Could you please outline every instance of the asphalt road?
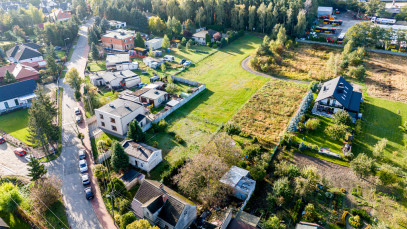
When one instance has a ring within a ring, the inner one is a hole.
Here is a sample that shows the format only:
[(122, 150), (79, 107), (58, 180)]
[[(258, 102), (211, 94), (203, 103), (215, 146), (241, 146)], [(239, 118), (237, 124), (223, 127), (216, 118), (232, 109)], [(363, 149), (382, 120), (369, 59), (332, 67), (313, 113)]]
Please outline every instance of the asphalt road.
[[(75, 122), (74, 107), (78, 106), (74, 98), (74, 91), (65, 82), (64, 84), (61, 79), (60, 84), (64, 89), (62, 105), (62, 152), (59, 158), (47, 164), (49, 174), (57, 175), (63, 182), (62, 192), (70, 227), (74, 229), (86, 229), (90, 228), (95, 229), (102, 228), (93, 209), (90, 201), (86, 200), (84, 193), (84, 186), (82, 185), (79, 168), (78, 150), (84, 148), (80, 140), (77, 136), (78, 131)], [(75, 67), (83, 78), (88, 54), (87, 43), (87, 30), (90, 23), (85, 25), (80, 27), (79, 38), (70, 61), (67, 65), (68, 69)]]
[(16, 148), (8, 143), (2, 143), (4, 144), (0, 144), (0, 175), (13, 175), (28, 176), (27, 163), (26, 159), (15, 154), (13, 151)]

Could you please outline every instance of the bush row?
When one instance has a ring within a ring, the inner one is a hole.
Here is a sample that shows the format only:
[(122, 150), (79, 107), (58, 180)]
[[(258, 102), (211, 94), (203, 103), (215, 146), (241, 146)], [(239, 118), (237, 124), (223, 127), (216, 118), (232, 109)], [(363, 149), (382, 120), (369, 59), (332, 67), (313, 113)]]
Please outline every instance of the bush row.
[(295, 132), (297, 132), (297, 125), (301, 120), (301, 116), (305, 114), (305, 113), (312, 103), (313, 101), (313, 95), (312, 90), (309, 90), (307, 94), (304, 97), (296, 113), (290, 121), (289, 125), (288, 126), (288, 131)]

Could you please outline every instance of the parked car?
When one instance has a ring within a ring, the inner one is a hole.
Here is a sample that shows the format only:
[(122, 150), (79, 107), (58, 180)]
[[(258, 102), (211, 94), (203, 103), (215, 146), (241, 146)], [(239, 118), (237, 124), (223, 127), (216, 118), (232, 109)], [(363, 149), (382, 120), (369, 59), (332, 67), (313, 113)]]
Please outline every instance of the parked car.
[(14, 148), (14, 153), (20, 156), (22, 156), (26, 155), (26, 151), (24, 149), (20, 148), (16, 148), (15, 150)]
[(86, 154), (85, 150), (81, 149), (81, 151), (80, 149), (78, 153), (79, 155), (79, 159), (82, 160), (86, 158)]
[(79, 163), (80, 172), (83, 173), (88, 171), (88, 169), (87, 164), (85, 160), (80, 160)]
[(182, 59), (179, 63), (180, 65), (184, 64), (186, 60), (184, 59)]
[(33, 158), (36, 158), (31, 154), (29, 154), (25, 156), (25, 159), (28, 161), (26, 162), (30, 162)]
[(80, 107), (75, 107), (74, 109), (75, 115), (80, 115), (81, 113), (80, 109), (78, 108)]
[(92, 188), (90, 187), (88, 187), (84, 189), (86, 199), (90, 200), (94, 198), (94, 193), (93, 195)]
[(78, 124), (82, 122), (82, 116), (80, 115), (76, 115), (76, 121)]
[(182, 64), (185, 66), (187, 66), (191, 65), (192, 62), (190, 61), (186, 61)]
[(87, 185), (90, 184), (90, 182), (88, 174), (84, 174), (80, 177), (82, 177), (82, 182), (85, 187)]
[(1, 136), (0, 137), (0, 144), (2, 144), (6, 142), (4, 138)]
[(59, 46), (55, 46), (54, 49), (57, 50), (61, 50), (63, 48)]

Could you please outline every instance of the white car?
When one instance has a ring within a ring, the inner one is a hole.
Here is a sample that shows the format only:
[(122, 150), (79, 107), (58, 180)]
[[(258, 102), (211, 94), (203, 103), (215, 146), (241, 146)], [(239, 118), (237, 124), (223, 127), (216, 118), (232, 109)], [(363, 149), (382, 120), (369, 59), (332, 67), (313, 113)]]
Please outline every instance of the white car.
[(88, 169), (87, 164), (85, 160), (80, 160), (79, 163), (80, 172), (83, 173), (88, 171)]
[(90, 182), (88, 174), (84, 174), (80, 177), (82, 177), (82, 182), (85, 187), (87, 185), (90, 184)]
[(27, 154), (29, 155), (25, 156), (25, 159), (28, 161), (26, 162), (30, 162), (33, 158), (36, 158), (31, 154)]
[(78, 108), (80, 107), (75, 107), (74, 109), (75, 115), (80, 115), (81, 113), (80, 109)]

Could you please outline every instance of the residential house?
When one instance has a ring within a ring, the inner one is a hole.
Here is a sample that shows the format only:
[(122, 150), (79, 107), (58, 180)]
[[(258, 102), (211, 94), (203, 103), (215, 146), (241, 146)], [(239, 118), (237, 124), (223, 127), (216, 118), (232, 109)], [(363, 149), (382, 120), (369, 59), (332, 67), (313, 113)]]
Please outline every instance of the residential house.
[(98, 72), (94, 75), (90, 76), (90, 80), (93, 85), (98, 86), (102, 86), (106, 85), (107, 86), (111, 89), (116, 88), (129, 88), (136, 87), (140, 82), (141, 84), (141, 78), (135, 73), (129, 70), (124, 70), (126, 71), (106, 72)]
[(354, 121), (360, 116), (359, 113), (360, 104), (362, 100), (362, 93), (354, 90), (353, 86), (344, 79), (344, 78), (340, 76), (328, 81), (323, 84), (317, 97), (315, 101), (314, 107), (312, 111), (314, 114), (331, 117), (335, 113), (340, 110), (346, 110), (350, 115)]
[(298, 224), (297, 222), (295, 229), (323, 229), (325, 228), (315, 223), (312, 223), (301, 221)]
[(160, 65), (164, 63), (165, 62), (161, 59), (150, 57), (145, 57), (144, 59), (143, 57), (143, 62), (145, 65), (154, 69), (158, 68)]
[(135, 35), (134, 31), (130, 31), (121, 29), (116, 29), (118, 30), (113, 30), (109, 31), (101, 37), (102, 45), (105, 49), (109, 49), (119, 51), (127, 51), (133, 48), (134, 48), (134, 41)]
[(130, 57), (131, 56), (127, 53), (123, 53), (119, 54), (108, 54), (106, 57), (106, 66), (107, 70), (119, 70), (117, 71), (126, 70), (135, 70), (139, 68), (138, 63), (137, 61), (131, 62)]
[(72, 16), (70, 12), (64, 12), (63, 10), (59, 9), (56, 10), (48, 15), (47, 17), (48, 17), (50, 21), (58, 22), (65, 21), (69, 20)]
[(158, 107), (159, 106), (166, 101), (167, 101), (169, 96), (167, 92), (161, 90), (151, 89), (140, 95), (140, 101), (143, 102), (144, 102), (155, 105), (154, 106), (154, 107)]
[(139, 102), (138, 103), (138, 98), (129, 99), (123, 96), (95, 110), (94, 109), (98, 127), (107, 132), (117, 135), (124, 136), (127, 134), (128, 128), (129, 123), (139, 115), (146, 115), (147, 111), (145, 107)]
[(110, 27), (113, 27), (117, 29), (126, 28), (126, 22), (113, 20), (109, 20), (109, 23)]
[(211, 42), (215, 42), (214, 41), (213, 35), (218, 32), (217, 31), (209, 29), (210, 30), (202, 30), (198, 32), (193, 34), (192, 37), (195, 41), (196, 42), (202, 45), (206, 44), (205, 43), (206, 34), (210, 34), (209, 35), (211, 39)]
[(153, 147), (147, 145), (143, 143), (136, 143), (135, 141), (131, 140), (126, 140), (122, 145), (125, 151), (129, 156), (129, 160), (130, 164), (137, 168), (138, 168), (147, 172), (149, 172), (157, 166), (162, 160), (162, 151)]
[(147, 41), (145, 41), (145, 45), (148, 50), (149, 48), (149, 51), (154, 51), (152, 50), (160, 49), (162, 46), (163, 38), (155, 38)]
[(17, 109), (23, 108), (27, 108), (31, 106), (31, 101), (35, 96), (34, 92), (37, 88), (37, 84), (33, 78), (28, 80), (14, 83), (2, 86), (0, 86), (0, 114), (8, 112)]
[(11, 64), (6, 66), (0, 67), (0, 83), (2, 82), (5, 75), (8, 70), (18, 81), (23, 81), (31, 79), (39, 79), (40, 74), (38, 70), (24, 63), (13, 63)]
[(0, 217), (0, 229), (9, 229), (10, 228), (8, 224)]
[[(145, 179), (145, 175), (139, 172), (134, 169), (130, 169), (121, 176), (119, 178), (125, 185), (127, 190), (131, 190), (132, 187), (139, 183), (144, 179)], [(110, 155), (109, 156), (110, 158)]]
[(236, 212), (233, 208), (229, 208), (223, 213), (222, 211), (222, 210), (217, 214), (222, 213), (225, 215), (224, 216), (221, 220), (218, 219), (214, 222), (207, 222), (207, 224), (215, 226), (214, 228), (219, 229), (256, 229), (259, 224), (260, 220), (260, 217), (255, 216), (243, 211), (237, 211), (236, 215), (232, 212)]
[(34, 47), (41, 47), (32, 43), (28, 43), (26, 44), (19, 44), (8, 50), (6, 53), (8, 60), (12, 63), (20, 63), (31, 62), (29, 63), (43, 61), (43, 55)]
[(237, 198), (241, 200), (247, 201), (251, 196), (254, 191), (256, 182), (248, 177), (250, 172), (244, 169), (243, 169), (236, 166), (232, 166), (230, 170), (225, 174), (221, 178), (220, 182), (225, 184), (229, 186), (233, 189), (234, 195)]
[(151, 224), (163, 229), (185, 229), (189, 227), (196, 218), (197, 211), (197, 207), (194, 203), (157, 181), (145, 179), (140, 186), (131, 204), (131, 209), (138, 218), (146, 218)]

